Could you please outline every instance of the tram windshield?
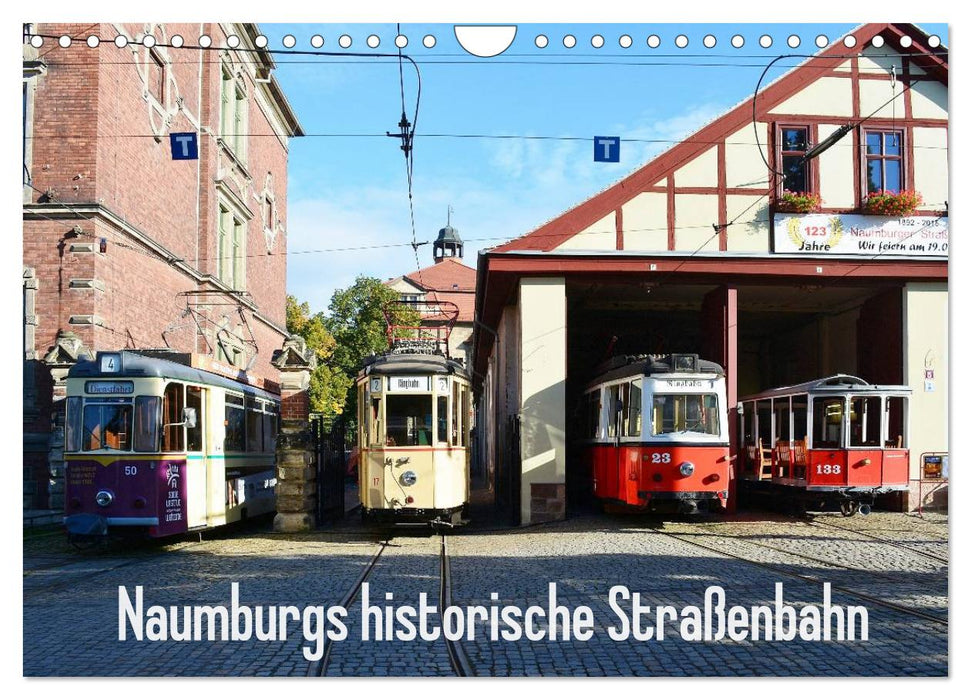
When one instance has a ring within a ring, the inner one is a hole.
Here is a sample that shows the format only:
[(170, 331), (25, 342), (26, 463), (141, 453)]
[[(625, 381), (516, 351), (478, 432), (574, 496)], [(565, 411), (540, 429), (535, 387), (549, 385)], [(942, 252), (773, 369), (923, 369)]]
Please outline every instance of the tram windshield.
[(89, 403), (84, 406), (82, 424), (81, 446), (83, 451), (107, 449), (127, 451), (131, 449), (132, 427), (132, 403), (126, 400), (122, 403)]
[(387, 444), (397, 446), (428, 446), (432, 444), (432, 395), (401, 395), (389, 394), (387, 398), (386, 412), (387, 432)]
[(720, 434), (718, 410), (718, 399), (716, 394), (657, 394), (653, 396), (652, 431), (654, 435), (688, 432), (716, 435)]
[(813, 398), (813, 448), (837, 448), (842, 446), (843, 419), (845, 401), (844, 397)]

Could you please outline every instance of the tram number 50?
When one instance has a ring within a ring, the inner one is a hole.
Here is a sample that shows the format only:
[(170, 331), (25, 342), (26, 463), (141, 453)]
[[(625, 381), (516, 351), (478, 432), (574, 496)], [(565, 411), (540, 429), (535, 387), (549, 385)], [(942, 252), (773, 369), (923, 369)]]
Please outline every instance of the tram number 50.
[(125, 476), (135, 476), (137, 473), (137, 466), (131, 465), (133, 466), (125, 466), (124, 469)]
[(817, 474), (832, 474), (837, 475), (841, 473), (842, 466), (839, 464), (817, 464)]
[(657, 464), (660, 463), (671, 463), (671, 453), (653, 453), (651, 456), (651, 463)]

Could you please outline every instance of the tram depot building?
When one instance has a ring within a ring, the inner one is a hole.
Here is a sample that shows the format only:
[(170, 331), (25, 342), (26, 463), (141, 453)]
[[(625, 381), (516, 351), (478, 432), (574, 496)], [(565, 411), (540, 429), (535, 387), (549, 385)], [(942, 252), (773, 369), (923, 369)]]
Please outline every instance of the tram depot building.
[[(929, 503), (925, 463), (948, 452), (948, 62), (917, 26), (905, 24), (866, 24), (852, 31), (851, 50), (840, 40), (760, 89), (754, 107), (751, 97), (618, 182), (529, 233), (479, 255), (472, 368), (477, 391), (477, 450), (499, 504), (523, 524), (564, 517), (567, 507), (590, 500), (591, 485), (577, 446), (576, 407), (594, 366), (611, 354), (695, 353), (726, 368), (732, 460), (739, 457), (739, 397), (844, 372), (877, 384), (910, 386), (909, 491), (887, 506), (910, 510)], [(865, 204), (876, 190), (919, 192), (923, 203), (903, 217)], [(800, 213), (783, 189), (820, 198), (815, 212)]]
[[(290, 138), (303, 132), (272, 71), (274, 64), (268, 54), (251, 52), (260, 29), (254, 24), (38, 24), (30, 30), (47, 36), (120, 36), (139, 43), (147, 35), (166, 45), (173, 36), (192, 37), (209, 34), (215, 46), (225, 46), (228, 35), (240, 37), (240, 50), (213, 51), (209, 61), (185, 61), (176, 49), (132, 43), (125, 48), (93, 50), (79, 39), (68, 48), (24, 48), (25, 162), (23, 204), (24, 386), (24, 508), (63, 507), (63, 401), (68, 368), (101, 350), (168, 348), (230, 376), (275, 378), (271, 354), (285, 342), (287, 162)], [(181, 132), (200, 133), (197, 160), (174, 160), (169, 136)]]

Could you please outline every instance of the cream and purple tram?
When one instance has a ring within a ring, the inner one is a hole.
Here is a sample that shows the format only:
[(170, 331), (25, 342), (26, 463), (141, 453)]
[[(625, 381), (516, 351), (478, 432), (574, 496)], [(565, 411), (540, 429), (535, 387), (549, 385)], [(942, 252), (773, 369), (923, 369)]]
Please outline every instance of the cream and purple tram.
[(224, 525), (275, 510), (275, 445), (278, 425), (279, 395), (169, 359), (124, 351), (99, 353), (93, 361), (80, 361), (68, 373), (65, 415), (65, 526), (71, 538), (98, 537), (112, 533), (162, 537)]
[(909, 484), (908, 407), (911, 391), (908, 386), (871, 384), (858, 377), (841, 374), (792, 386), (773, 389), (740, 399), (741, 454), (739, 484), (744, 493), (768, 495), (772, 500), (791, 502), (801, 507), (838, 507), (844, 515), (868, 514), (876, 496), (907, 489)]
[(442, 354), (390, 353), (368, 358), (357, 379), (358, 397), (359, 488), (363, 520), (407, 524), (457, 525), (464, 522), (469, 498), (469, 436), (471, 413), (471, 392), (468, 373), (460, 363)]

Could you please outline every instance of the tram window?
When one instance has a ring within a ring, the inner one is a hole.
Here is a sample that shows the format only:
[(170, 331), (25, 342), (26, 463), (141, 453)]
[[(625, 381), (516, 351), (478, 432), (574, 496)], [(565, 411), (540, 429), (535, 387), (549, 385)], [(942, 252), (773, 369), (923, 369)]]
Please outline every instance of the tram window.
[(773, 445), (773, 440), (771, 420), (772, 420), (771, 400), (758, 400), (756, 404), (757, 426), (757, 439), (761, 440), (763, 448), (767, 448)]
[(159, 408), (160, 397), (155, 396), (138, 396), (135, 400), (134, 429), (134, 450), (140, 452), (156, 452), (158, 448)]
[(243, 398), (227, 394), (225, 398), (225, 433), (224, 452), (241, 452), (245, 450), (245, 415)]
[(66, 401), (65, 434), (65, 450), (69, 452), (76, 452), (81, 450), (81, 433), (80, 429), (81, 417), (81, 405), (82, 399), (79, 397), (68, 397)]
[(381, 425), (382, 412), (381, 399), (377, 397), (371, 399), (369, 417), (370, 439), (370, 444), (382, 444), (383, 440)]
[(792, 438), (794, 441), (805, 440), (808, 428), (808, 397), (804, 395), (800, 396), (794, 396), (791, 398), (792, 412)]
[(624, 413), (624, 435), (631, 437), (639, 437), (641, 432), (641, 387), (640, 380), (634, 380), (629, 384), (624, 386), (627, 388), (625, 400), (623, 407)]
[(842, 446), (842, 438), (844, 401), (843, 397), (829, 397), (813, 399), (813, 448), (837, 448)]
[(203, 450), (203, 428), (204, 424), (203, 401), (203, 388), (196, 386), (186, 386), (186, 407), (194, 408), (196, 413), (196, 425), (193, 427), (186, 426), (187, 430), (187, 451), (193, 451), (197, 452)]
[(467, 386), (463, 386), (461, 390), (461, 402), (462, 420), (463, 428), (461, 434), (462, 443), (463, 448), (468, 446), (471, 426), (470, 409), (470, 392)]
[(262, 435), (263, 431), (262, 424), (263, 417), (262, 410), (262, 402), (252, 398), (246, 398), (246, 450), (250, 452), (258, 452), (262, 451)]
[(607, 437), (612, 438), (617, 436), (618, 413), (619, 403), (619, 385), (614, 385), (607, 388), (608, 421), (607, 424)]
[(880, 447), (880, 421), (881, 417), (880, 402), (880, 397), (872, 396), (868, 397), (850, 397), (850, 446), (865, 446)]
[(743, 405), (742, 426), (743, 424), (743, 443), (747, 445), (755, 445), (755, 439), (753, 431), (754, 421), (754, 414), (755, 406), (754, 402), (748, 402)]
[(132, 407), (130, 401), (125, 403), (97, 404), (85, 404), (83, 412), (83, 447), (85, 451), (102, 449), (123, 450), (127, 451), (131, 449)]
[(411, 395), (401, 394), (387, 396), (387, 444), (398, 446), (424, 446), (431, 445), (432, 425), (432, 397), (428, 395)]
[(789, 397), (779, 398), (773, 400), (773, 408), (775, 424), (775, 440), (787, 442), (790, 440), (790, 412)]
[(276, 404), (272, 402), (266, 402), (265, 407), (266, 412), (263, 418), (263, 448), (265, 452), (271, 452), (275, 451), (275, 447), (277, 431), (278, 409)]
[(907, 398), (900, 396), (889, 396), (886, 400), (886, 422), (887, 428), (886, 447), (903, 448), (908, 447), (906, 440), (906, 420)]
[(601, 410), (600, 390), (598, 389), (586, 395), (585, 416), (585, 438), (594, 439), (598, 437)]
[(718, 399), (716, 394), (667, 394), (654, 396), (652, 422), (654, 435), (683, 432), (690, 432), (719, 435)]
[(182, 452), (184, 445), (184, 426), (182, 425), (184, 404), (183, 385), (175, 383), (169, 383), (166, 387), (163, 397), (162, 427), (162, 452)]
[(448, 396), (437, 396), (437, 441), (441, 444), (447, 444), (448, 440), (448, 416), (447, 412), (448, 400)]
[(451, 427), (451, 443), (454, 445), (460, 445), (461, 421), (461, 415), (459, 399), (460, 399), (460, 385), (456, 382), (452, 382), (452, 401), (453, 409)]

